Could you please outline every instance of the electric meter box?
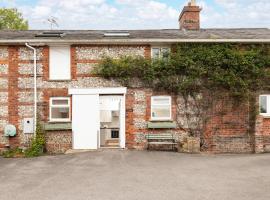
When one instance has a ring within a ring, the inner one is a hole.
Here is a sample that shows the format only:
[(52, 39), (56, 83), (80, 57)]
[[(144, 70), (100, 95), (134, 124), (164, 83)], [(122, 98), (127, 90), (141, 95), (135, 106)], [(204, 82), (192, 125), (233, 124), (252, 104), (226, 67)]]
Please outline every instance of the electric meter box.
[(24, 119), (24, 123), (23, 130), (24, 134), (33, 134), (34, 132), (34, 119), (32, 118), (26, 118)]

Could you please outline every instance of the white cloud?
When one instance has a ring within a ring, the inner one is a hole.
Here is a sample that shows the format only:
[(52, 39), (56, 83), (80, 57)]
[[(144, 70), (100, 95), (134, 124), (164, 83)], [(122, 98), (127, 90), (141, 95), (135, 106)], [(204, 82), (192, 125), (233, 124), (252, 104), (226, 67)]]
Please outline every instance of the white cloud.
[(203, 2), (206, 7), (202, 13), (204, 19), (203, 23), (205, 27), (216, 27), (220, 28), (224, 27), (229, 28), (227, 27), (238, 28), (236, 27), (243, 28), (248, 27), (252, 28), (261, 27), (266, 27), (270, 28), (270, 0), (215, 0), (218, 10), (212, 6)]
[[(169, 3), (162, 3), (158, 0), (114, 0), (114, 4), (109, 4), (107, 0), (37, 0), (36, 5), (21, 5), (19, 0), (11, 0), (13, 6), (17, 2), (17, 8), (23, 12), (25, 18), (29, 19), (31, 29), (47, 29), (51, 26), (45, 21), (52, 16), (56, 17), (61, 29), (145, 29), (178, 28), (178, 17), (182, 7), (186, 4), (187, 0), (179, 1), (179, 7), (171, 7)], [(270, 27), (270, 0), (213, 0), (215, 3), (209, 3), (205, 0), (198, 0), (198, 4), (203, 7), (201, 18), (201, 24), (203, 28), (215, 27), (219, 28), (238, 27)]]

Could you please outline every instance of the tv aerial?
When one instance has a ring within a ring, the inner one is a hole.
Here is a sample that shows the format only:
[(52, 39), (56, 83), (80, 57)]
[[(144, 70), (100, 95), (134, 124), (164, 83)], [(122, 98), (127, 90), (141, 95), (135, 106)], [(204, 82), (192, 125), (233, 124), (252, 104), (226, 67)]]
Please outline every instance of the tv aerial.
[(57, 27), (58, 29), (59, 25), (57, 21), (59, 19), (53, 16), (51, 16), (51, 17), (47, 19), (47, 21), (50, 25), (52, 31), (54, 27)]

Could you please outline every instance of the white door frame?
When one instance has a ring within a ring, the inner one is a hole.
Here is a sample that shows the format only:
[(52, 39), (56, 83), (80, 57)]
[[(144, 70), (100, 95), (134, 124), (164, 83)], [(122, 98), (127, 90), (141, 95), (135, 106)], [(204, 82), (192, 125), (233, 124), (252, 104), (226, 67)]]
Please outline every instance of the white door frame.
[[(69, 91), (69, 95), (123, 95), (123, 101), (121, 104), (121, 110), (124, 111), (121, 115), (120, 118), (121, 121), (120, 126), (120, 148), (125, 148), (126, 138), (126, 136), (125, 131), (126, 133), (125, 126), (125, 97), (127, 92), (127, 88), (123, 87), (116, 87), (114, 88), (96, 88), (78, 89), (74, 89), (70, 88)], [(99, 149), (100, 147), (100, 141), (99, 143)]]

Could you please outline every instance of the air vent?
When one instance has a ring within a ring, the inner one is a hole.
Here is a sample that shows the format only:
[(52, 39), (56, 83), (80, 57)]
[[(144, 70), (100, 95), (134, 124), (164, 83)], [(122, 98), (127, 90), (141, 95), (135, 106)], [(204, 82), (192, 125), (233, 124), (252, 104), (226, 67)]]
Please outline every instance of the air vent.
[(38, 34), (34, 37), (64, 37), (65, 35), (65, 33), (64, 32), (54, 31), (47, 31), (43, 32), (39, 34)]
[(129, 37), (130, 35), (131, 34), (127, 31), (110, 31), (105, 33), (104, 32), (104, 37)]

